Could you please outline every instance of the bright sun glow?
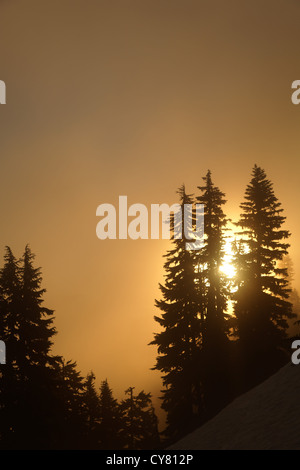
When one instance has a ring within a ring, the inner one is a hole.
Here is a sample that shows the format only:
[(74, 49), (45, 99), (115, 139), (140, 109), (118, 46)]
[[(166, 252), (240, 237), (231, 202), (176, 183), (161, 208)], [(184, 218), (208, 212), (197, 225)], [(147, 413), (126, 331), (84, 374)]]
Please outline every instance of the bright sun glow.
[(226, 241), (224, 248), (225, 253), (224, 257), (223, 262), (220, 268), (220, 271), (225, 274), (227, 278), (231, 279), (235, 276), (236, 272), (236, 271), (232, 263), (233, 258), (233, 254), (231, 246), (232, 240), (228, 238)]

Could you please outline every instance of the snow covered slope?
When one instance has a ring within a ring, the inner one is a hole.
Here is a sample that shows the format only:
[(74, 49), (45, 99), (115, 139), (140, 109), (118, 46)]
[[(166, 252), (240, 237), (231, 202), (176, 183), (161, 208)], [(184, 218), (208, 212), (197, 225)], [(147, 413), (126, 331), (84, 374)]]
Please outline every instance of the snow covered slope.
[(173, 445), (169, 449), (187, 450), (206, 449), (249, 449), (253, 450), (260, 449), (294, 449), (300, 450), (300, 366), (288, 364), (263, 383), (236, 399), (211, 420)]

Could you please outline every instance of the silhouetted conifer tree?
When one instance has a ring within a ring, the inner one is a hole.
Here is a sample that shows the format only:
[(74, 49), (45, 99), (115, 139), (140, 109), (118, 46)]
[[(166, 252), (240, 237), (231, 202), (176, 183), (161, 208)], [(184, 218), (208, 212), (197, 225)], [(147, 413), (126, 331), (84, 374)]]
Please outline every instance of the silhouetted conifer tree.
[(226, 202), (224, 193), (217, 187), (213, 184), (210, 171), (209, 170), (204, 178), (205, 185), (197, 187), (203, 193), (196, 198), (197, 202), (204, 205), (204, 248), (200, 251), (198, 260), (199, 264), (203, 266), (202, 273), (205, 279), (206, 292), (205, 293), (206, 301), (205, 324), (204, 344), (211, 348), (220, 347), (227, 339), (227, 328), (225, 319), (226, 315), (226, 307), (228, 295), (227, 288), (227, 281), (225, 276), (220, 270), (224, 256), (225, 231), (228, 220), (223, 211), (222, 207)]
[(40, 288), (41, 280), (40, 268), (33, 268), (33, 255), (27, 245), (22, 260), (16, 260), (10, 249), (6, 248), (4, 267), (1, 271), (0, 280), (1, 299), (0, 312), (3, 334), (7, 343), (8, 358), (6, 367), (3, 371), (1, 378), (4, 402), (1, 408), (4, 416), (2, 432), (3, 440), (9, 447), (27, 448), (32, 446), (38, 448), (46, 448), (49, 444), (49, 433), (51, 433), (51, 410), (50, 387), (55, 359), (50, 355), (51, 339), (55, 332), (52, 323), (52, 311), (42, 306), (44, 289)]
[(121, 435), (122, 423), (122, 413), (117, 400), (113, 397), (113, 393), (109, 386), (107, 379), (102, 381), (100, 389), (100, 403), (99, 401), (100, 408), (99, 412), (100, 420), (99, 430), (100, 448), (106, 450), (115, 449), (119, 449), (123, 448), (124, 442)]
[(0, 386), (0, 444), (1, 448), (24, 449), (75, 448), (79, 445), (78, 435), (83, 435), (82, 418), (77, 390), (81, 385), (76, 382), (75, 377), (81, 383), (81, 379), (76, 375), (75, 364), (68, 363), (62, 366), (63, 359), (51, 354), (52, 338), (56, 332), (53, 326), (53, 311), (43, 306), (43, 295), (46, 291), (41, 287), (42, 279), (40, 269), (33, 266), (34, 256), (27, 245), (23, 256), (19, 261), (14, 257), (10, 248), (6, 248), (3, 267), (0, 273), (0, 313), (1, 339), (5, 340), (7, 348), (7, 364), (1, 369)]
[(244, 366), (247, 376), (261, 380), (267, 375), (278, 368), (286, 359), (281, 353), (288, 325), (287, 320), (292, 317), (291, 305), (289, 301), (288, 276), (287, 269), (278, 266), (279, 261), (286, 255), (289, 245), (285, 240), (290, 236), (289, 232), (282, 228), (286, 218), (282, 215), (283, 210), (274, 193), (273, 184), (268, 180), (264, 170), (255, 165), (252, 174), (252, 178), (246, 189), (245, 200), (240, 206), (243, 211), (237, 225), (241, 228), (240, 243), (242, 247), (236, 255), (238, 290), (235, 297), (236, 301), (235, 312), (237, 323), (237, 332), (240, 339), (241, 353), (247, 360)]
[(42, 278), (40, 269), (33, 266), (34, 255), (28, 246), (26, 246), (20, 269), (20, 276), (22, 295), (19, 325), (20, 361), (25, 365), (35, 365), (41, 367), (53, 362), (50, 352), (52, 344), (52, 337), (57, 333), (53, 325), (53, 311), (43, 306), (43, 294), (47, 291), (41, 287)]
[(86, 423), (86, 433), (85, 440), (86, 438), (86, 443), (85, 447), (89, 449), (95, 449), (99, 448), (99, 433), (100, 411), (100, 402), (99, 397), (96, 390), (95, 383), (95, 376), (93, 372), (92, 372), (87, 375), (84, 385), (83, 397), (84, 405), (84, 412)]
[[(162, 407), (167, 413), (167, 426), (165, 433), (173, 441), (193, 429), (197, 425), (202, 414), (201, 401), (201, 383), (197, 374), (200, 348), (203, 339), (201, 327), (201, 310), (202, 300), (199, 296), (199, 290), (196, 285), (195, 264), (195, 252), (186, 249), (186, 238), (183, 232), (181, 238), (175, 238), (174, 234), (178, 234), (180, 230), (180, 220), (174, 216), (172, 220), (173, 228), (173, 244), (174, 248), (167, 252), (166, 256), (167, 260), (164, 265), (166, 276), (165, 285), (159, 285), (162, 295), (162, 300), (156, 300), (156, 307), (160, 309), (162, 313), (160, 317), (154, 317), (163, 331), (155, 334), (154, 339), (150, 344), (158, 346), (158, 355), (154, 369), (160, 370), (163, 374), (162, 379), (165, 387), (162, 391)], [(186, 194), (184, 185), (179, 190), (182, 221), (184, 220), (184, 204), (194, 204), (191, 196)]]
[(1, 367), (0, 384), (0, 432), (1, 442), (0, 444), (2, 448), (12, 448), (17, 439), (16, 433), (18, 422), (18, 412), (20, 405), (21, 394), (19, 380), (19, 364), (18, 360), (19, 356), (18, 352), (19, 338), (18, 327), (21, 308), (21, 285), (19, 277), (19, 264), (9, 247), (6, 247), (4, 258), (4, 266), (1, 270), (0, 275), (0, 320), (1, 330), (0, 335), (1, 339), (5, 341), (6, 347), (6, 363), (5, 367)]
[(58, 398), (60, 405), (60, 419), (61, 433), (62, 435), (60, 447), (67, 449), (78, 449), (86, 447), (86, 442), (83, 442), (83, 437), (88, 429), (86, 418), (85, 384), (84, 379), (80, 373), (76, 368), (77, 366), (76, 362), (70, 360), (66, 362), (64, 358), (60, 358), (58, 362), (57, 377), (58, 382), (57, 387)]
[(224, 259), (224, 249), (226, 228), (228, 221), (222, 207), (226, 202), (225, 195), (218, 187), (214, 185), (210, 170), (203, 179), (205, 184), (197, 188), (202, 192), (197, 198), (197, 203), (204, 204), (204, 245), (198, 254), (197, 260), (198, 270), (204, 280), (202, 282), (201, 297), (205, 299), (205, 307), (202, 324), (203, 338), (203, 345), (200, 365), (203, 385), (205, 407), (207, 415), (214, 414), (230, 400), (231, 396), (229, 388), (229, 376), (230, 364), (228, 363), (229, 349), (230, 344), (228, 338), (229, 326), (228, 326), (226, 310), (229, 293), (228, 288), (228, 281), (220, 269)]
[(158, 422), (152, 403), (150, 393), (146, 394), (143, 390), (137, 395), (132, 394), (134, 387), (131, 387), (125, 392), (128, 397), (122, 401), (120, 407), (122, 412), (123, 428), (123, 435), (125, 446), (125, 448), (137, 450), (148, 449), (159, 449), (160, 443), (158, 429)]

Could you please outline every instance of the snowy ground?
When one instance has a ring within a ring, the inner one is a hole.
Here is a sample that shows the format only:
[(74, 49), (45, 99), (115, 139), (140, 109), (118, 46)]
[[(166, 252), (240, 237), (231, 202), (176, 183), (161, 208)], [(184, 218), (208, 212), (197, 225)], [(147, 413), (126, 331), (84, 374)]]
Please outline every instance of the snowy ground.
[(300, 366), (290, 364), (280, 369), (277, 373), (261, 384), (235, 400), (210, 421), (169, 448), (171, 449), (190, 450), (201, 449), (205, 450), (214, 449), (249, 449), (254, 450), (281, 449), (300, 450)]

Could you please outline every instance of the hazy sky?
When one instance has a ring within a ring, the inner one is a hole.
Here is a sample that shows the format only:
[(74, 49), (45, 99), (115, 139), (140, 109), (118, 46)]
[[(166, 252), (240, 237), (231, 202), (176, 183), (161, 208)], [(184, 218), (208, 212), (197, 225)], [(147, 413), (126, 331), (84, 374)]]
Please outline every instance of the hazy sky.
[(76, 361), (84, 375), (92, 369), (99, 381), (107, 378), (118, 398), (129, 385), (157, 394), (161, 385), (158, 373), (149, 370), (155, 363), (156, 349), (147, 345), (156, 331), (154, 299), (159, 296), (158, 282), (163, 280), (163, 255), (169, 246), (167, 241), (141, 240), (101, 241), (96, 238), (96, 207), (102, 203), (117, 203), (119, 195), (128, 195), (128, 203), (176, 203), (176, 190), (184, 181), (188, 192), (195, 193), (209, 167), (212, 172), (213, 180), (226, 194), (228, 201), (226, 210), (229, 217), (236, 218), (254, 163), (264, 168), (285, 211), (287, 226), (293, 234), (291, 253), (295, 264), (297, 287), (300, 282), (300, 251), (297, 241), (300, 237), (299, 211), (300, 129), (300, 107), (291, 104), (291, 83), (300, 77), (299, 49), (300, 39), (300, 1), (296, 0), (86, 0), (0, 0), (0, 77), (7, 85), (7, 105), (0, 105), (1, 213), (0, 249), (9, 244), (17, 257), (21, 255), (26, 243), (30, 244), (43, 271), (47, 307), (55, 309), (57, 330), (54, 351)]

